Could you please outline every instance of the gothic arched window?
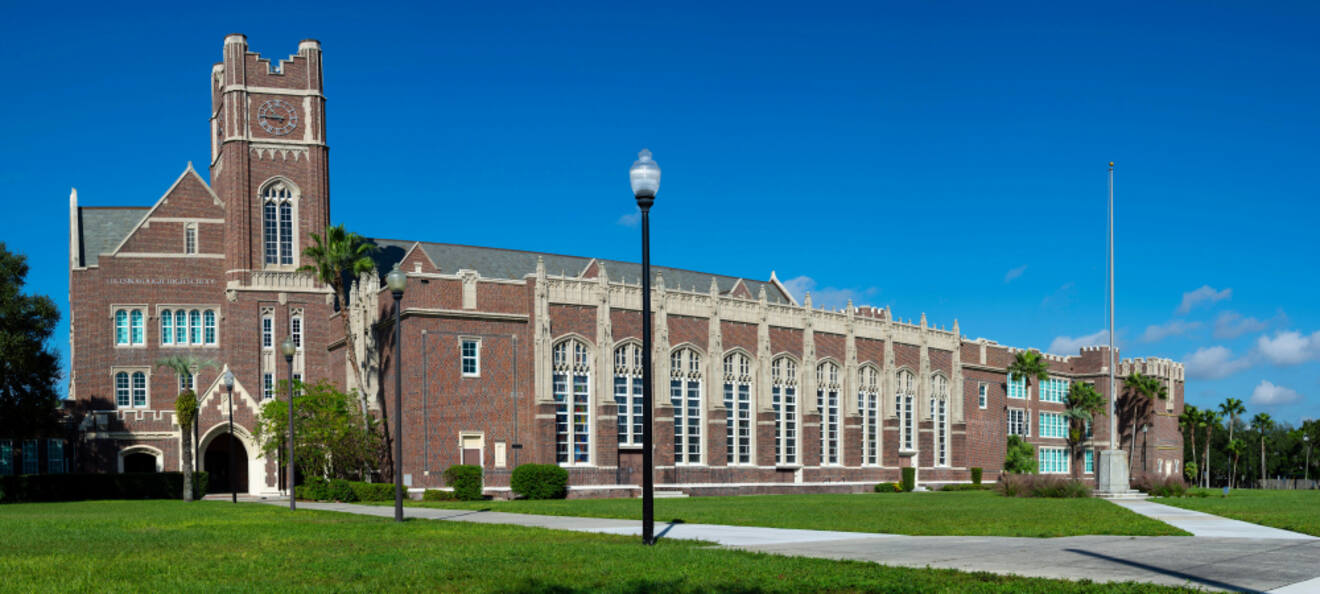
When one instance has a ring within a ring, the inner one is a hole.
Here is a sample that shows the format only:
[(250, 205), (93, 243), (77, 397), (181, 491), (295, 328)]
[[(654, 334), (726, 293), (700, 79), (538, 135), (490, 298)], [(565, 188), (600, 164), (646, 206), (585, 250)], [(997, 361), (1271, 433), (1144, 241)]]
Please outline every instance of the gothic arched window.
[(948, 419), (949, 383), (947, 378), (941, 374), (936, 374), (931, 376), (931, 416), (935, 429), (934, 442), (934, 466), (947, 466), (949, 462), (948, 444), (949, 438)]
[(618, 407), (618, 444), (622, 446), (641, 445), (642, 441), (643, 423), (645, 419), (643, 407), (643, 371), (642, 350), (637, 343), (626, 343), (616, 348), (614, 355), (614, 397)]
[(858, 399), (858, 410), (862, 420), (862, 464), (869, 465), (876, 465), (880, 464), (879, 447), (883, 421), (880, 414), (880, 389), (879, 372), (874, 366), (866, 365), (859, 370)]
[(590, 370), (590, 362), (586, 345), (581, 341), (570, 338), (555, 345), (553, 349), (553, 397), (555, 404), (556, 459), (560, 465), (590, 464)]
[(839, 373), (839, 365), (829, 361), (819, 364), (816, 371), (817, 377), (817, 406), (821, 416), (821, 465), (838, 465), (840, 458), (839, 451), (841, 431), (839, 394), (840, 390)]
[(750, 358), (745, 354), (736, 352), (725, 357), (723, 362), (724, 382), (724, 405), (727, 410), (726, 427), (727, 465), (751, 464), (752, 419)]
[(914, 375), (911, 371), (903, 370), (898, 373), (896, 378), (895, 409), (899, 424), (899, 435), (898, 444), (901, 450), (915, 450), (916, 419), (915, 398), (916, 388)]
[(692, 349), (683, 347), (675, 350), (671, 354), (671, 403), (674, 407), (674, 458), (676, 464), (699, 464), (701, 460), (701, 429), (702, 417), (701, 392), (702, 375), (701, 368), (701, 355)]
[(781, 357), (773, 361), (771, 368), (772, 374), (772, 408), (775, 415), (775, 436), (776, 464), (789, 465), (798, 463), (797, 441), (799, 421), (797, 394), (798, 375), (796, 362), (788, 357)]
[(294, 228), (293, 221), (293, 210), (294, 192), (285, 182), (277, 181), (265, 187), (262, 193), (263, 215), (263, 232), (264, 264), (269, 265), (293, 265)]

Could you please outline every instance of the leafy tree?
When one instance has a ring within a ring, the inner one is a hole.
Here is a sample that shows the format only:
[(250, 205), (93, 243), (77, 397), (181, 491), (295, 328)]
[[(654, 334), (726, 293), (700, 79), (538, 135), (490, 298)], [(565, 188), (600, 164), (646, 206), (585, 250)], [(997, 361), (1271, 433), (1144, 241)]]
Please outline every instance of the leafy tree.
[(1037, 472), (1037, 463), (1034, 447), (1017, 435), (1010, 435), (1007, 440), (1004, 472), (1016, 474), (1033, 474)]
[[(311, 385), (295, 382), (297, 390), (293, 399), (297, 438), (294, 448), (294, 457), (299, 469), (307, 476), (350, 479), (363, 477), (380, 455), (381, 442), (374, 417), (363, 417), (357, 409), (356, 394), (340, 392), (328, 381), (323, 380)], [(288, 401), (277, 398), (263, 405), (256, 433), (267, 456), (277, 456), (288, 430)], [(280, 394), (288, 396), (288, 381), (280, 381)]]
[(1015, 381), (1020, 379), (1024, 381), (1027, 388), (1029, 388), (1033, 379), (1042, 381), (1048, 379), (1048, 365), (1039, 352), (1029, 350), (1017, 352), (1014, 360), (1007, 368), (1010, 378)]
[(1273, 427), (1273, 421), (1271, 417), (1268, 413), (1261, 412), (1254, 416), (1251, 423), (1252, 427), (1259, 433), (1261, 461), (1260, 465), (1259, 478), (1262, 481), (1261, 486), (1263, 489), (1263, 482), (1268, 476), (1266, 461), (1265, 444), (1267, 431)]
[(1184, 464), (1184, 477), (1190, 482), (1199, 480), (1199, 467), (1195, 461), (1191, 461)]
[[(1070, 386), (1064, 402), (1066, 409), (1063, 415), (1069, 419), (1068, 444), (1071, 458), (1076, 461), (1081, 451), (1081, 447), (1086, 438), (1085, 429), (1087, 423), (1093, 423), (1095, 415), (1104, 410), (1106, 402), (1103, 396), (1096, 390), (1092, 384), (1084, 382), (1073, 382)], [(1078, 465), (1074, 463), (1072, 475), (1076, 478)]]
[(11, 252), (0, 241), (0, 435), (17, 438), (47, 435), (57, 432), (60, 401), (56, 389), (61, 373), (57, 356), (47, 343), (59, 319), (59, 311), (49, 296), (21, 294), (29, 268), (24, 255)]
[[(198, 404), (195, 392), (191, 389), (183, 389), (176, 398), (176, 418), (179, 425), (182, 439), (181, 448), (181, 456), (183, 480), (183, 501), (191, 501), (193, 493), (192, 480), (194, 462), (193, 458), (192, 429), (197, 417)], [(216, 367), (213, 361), (199, 359), (189, 355), (173, 355), (156, 360), (156, 366), (168, 368), (174, 372), (178, 381), (175, 385), (183, 385), (182, 378), (194, 376), (196, 371), (203, 367)]]
[(1166, 400), (1168, 396), (1168, 389), (1164, 382), (1158, 378), (1134, 372), (1122, 380), (1127, 393), (1125, 408), (1129, 410), (1131, 442), (1129, 461), (1129, 472), (1133, 467), (1135, 459), (1135, 446), (1138, 421), (1144, 423), (1149, 421), (1149, 416), (1154, 412), (1151, 403), (1155, 400)]

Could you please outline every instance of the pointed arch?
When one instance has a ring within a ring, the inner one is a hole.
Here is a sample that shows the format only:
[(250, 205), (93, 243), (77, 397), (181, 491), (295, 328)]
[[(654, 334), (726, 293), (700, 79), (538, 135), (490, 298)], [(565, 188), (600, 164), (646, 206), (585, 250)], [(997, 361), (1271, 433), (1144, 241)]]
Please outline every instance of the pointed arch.
[(820, 461), (822, 465), (839, 465), (841, 458), (842, 422), (841, 418), (840, 395), (842, 381), (840, 375), (841, 366), (834, 358), (825, 357), (816, 366), (817, 407), (821, 421)]
[(930, 375), (930, 416), (934, 427), (933, 444), (933, 466), (949, 466), (949, 416), (950, 382), (945, 372), (937, 370)]
[(771, 402), (775, 420), (774, 428), (775, 460), (777, 465), (799, 465), (798, 432), (800, 425), (800, 408), (798, 404), (799, 374), (799, 360), (790, 354), (782, 353), (772, 358), (771, 369)]
[(592, 348), (585, 338), (575, 334), (569, 334), (557, 338), (552, 344), (552, 394), (555, 410), (556, 462), (564, 466), (591, 465), (592, 459), (593, 431), (591, 381)]
[(125, 458), (137, 454), (144, 454), (152, 456), (155, 460), (155, 472), (164, 472), (164, 455), (162, 449), (151, 446), (139, 444), (126, 447), (120, 450), (117, 455), (117, 472), (121, 473), (125, 472)]
[(897, 444), (901, 451), (916, 451), (917, 415), (916, 401), (917, 387), (917, 375), (910, 367), (904, 366), (896, 369), (894, 390), (895, 394), (895, 413), (898, 420), (899, 432)]
[(702, 360), (704, 353), (692, 343), (684, 342), (670, 349), (670, 399), (674, 414), (674, 464), (701, 464), (703, 451), (702, 429), (705, 418), (702, 394), (704, 383)]
[(642, 446), (643, 423), (645, 419), (643, 403), (643, 358), (642, 343), (636, 339), (630, 338), (615, 343), (613, 355), (613, 382), (614, 398), (618, 408), (617, 423), (619, 446)]
[(861, 445), (862, 450), (861, 465), (879, 465), (881, 461), (880, 453), (883, 427), (881, 387), (883, 383), (880, 367), (869, 361), (860, 365), (857, 370), (857, 409), (861, 417), (862, 426), (861, 435)]
[(726, 409), (726, 465), (743, 465), (750, 464), (754, 461), (753, 448), (754, 444), (753, 433), (752, 408), (753, 379), (755, 375), (754, 357), (747, 351), (739, 346), (725, 351), (721, 368), (723, 372), (723, 404)]
[(259, 184), (257, 195), (261, 207), (263, 258), (263, 265), (267, 267), (294, 267), (299, 252), (298, 225), (298, 207), (301, 195), (299, 187), (291, 179), (277, 174)]

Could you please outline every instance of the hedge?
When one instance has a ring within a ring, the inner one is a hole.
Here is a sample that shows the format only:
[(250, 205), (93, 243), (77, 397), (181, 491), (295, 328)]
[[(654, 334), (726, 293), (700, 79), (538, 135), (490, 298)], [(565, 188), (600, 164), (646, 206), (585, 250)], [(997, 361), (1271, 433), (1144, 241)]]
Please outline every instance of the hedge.
[[(110, 499), (182, 499), (183, 475), (179, 472), (163, 472), (159, 473), (77, 473), (9, 476), (0, 477), (0, 503), (68, 501)], [(209, 477), (206, 472), (195, 472), (193, 481), (194, 497), (200, 499), (205, 493)]]
[(515, 468), (511, 476), (510, 489), (515, 493), (529, 499), (554, 499), (565, 498), (567, 491), (568, 471), (556, 465), (538, 464), (524, 464)]
[(433, 489), (426, 489), (423, 493), (423, 501), (452, 501), (457, 500), (452, 491)]
[(901, 469), (902, 474), (901, 485), (904, 492), (912, 492), (915, 488), (915, 477), (916, 469), (912, 467), (905, 467)]
[(902, 492), (902, 486), (898, 483), (879, 483), (874, 486), (874, 492), (879, 493), (895, 493)]
[(358, 501), (394, 501), (395, 489), (393, 483), (380, 483), (350, 482), (349, 484), (354, 492)]
[(295, 487), (295, 491), (299, 499), (322, 501), (355, 502), (362, 501), (392, 501), (394, 497), (394, 485), (390, 483), (372, 483), (349, 481), (342, 479), (327, 480), (321, 477), (308, 477), (303, 484)]
[(982, 484), (982, 479), (983, 469), (980, 467), (971, 467), (970, 470), (972, 484), (978, 485)]
[(939, 489), (942, 491), (947, 491), (951, 492), (956, 491), (970, 491), (991, 490), (993, 486), (974, 483), (957, 483), (944, 485)]
[(470, 501), (483, 500), (482, 467), (474, 465), (454, 465), (447, 468), (443, 474), (444, 480), (448, 486), (452, 487), (455, 497), (460, 500)]

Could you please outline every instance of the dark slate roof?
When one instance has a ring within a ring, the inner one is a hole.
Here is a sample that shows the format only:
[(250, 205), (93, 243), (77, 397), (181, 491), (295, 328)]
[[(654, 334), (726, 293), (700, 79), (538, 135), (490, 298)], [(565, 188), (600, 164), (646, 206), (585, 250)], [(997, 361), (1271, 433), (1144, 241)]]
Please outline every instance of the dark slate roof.
[(82, 250), (79, 259), (82, 266), (97, 266), (99, 254), (113, 251), (134, 228), (150, 209), (149, 207), (80, 207), (78, 211)]
[[(485, 247), (423, 242), (419, 246), (441, 271), (451, 274), (461, 269), (477, 270), (483, 277), (522, 280), (526, 275), (535, 274), (538, 257), (543, 259), (547, 274), (575, 277), (582, 273), (593, 258)], [(721, 293), (726, 294), (733, 289), (740, 277), (712, 274), (652, 265), (654, 272), (663, 274), (666, 287), (707, 292), (713, 277)], [(374, 257), (379, 273), (384, 274), (403, 258), (407, 251), (415, 242), (383, 239), (367, 239), (379, 248)], [(641, 276), (641, 267), (638, 263), (598, 259), (605, 267), (610, 280), (639, 284)], [(770, 282), (743, 278), (744, 283), (754, 299), (764, 285), (769, 303), (787, 303), (791, 301)]]

